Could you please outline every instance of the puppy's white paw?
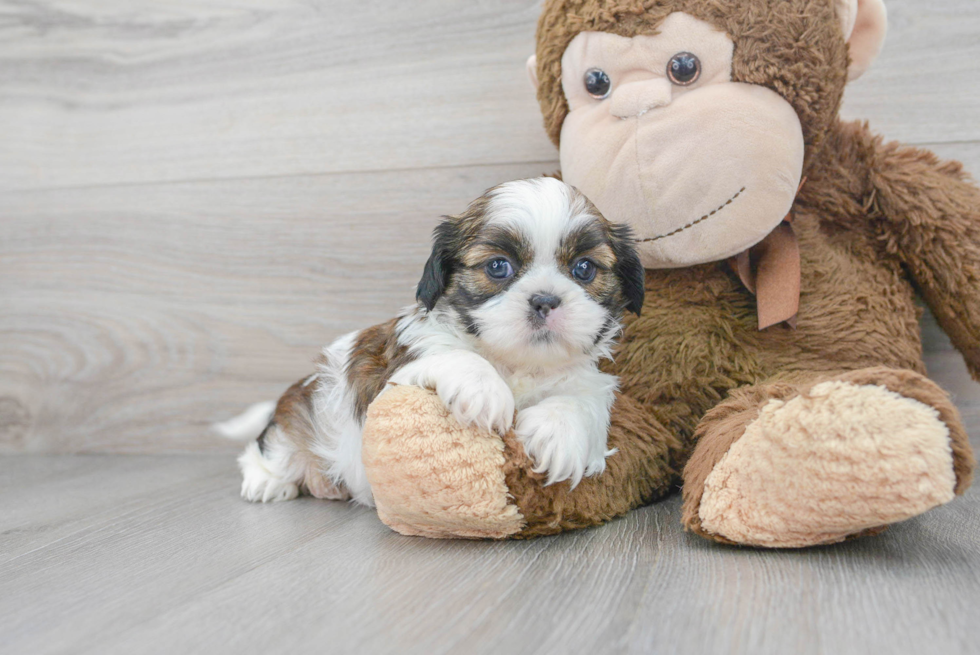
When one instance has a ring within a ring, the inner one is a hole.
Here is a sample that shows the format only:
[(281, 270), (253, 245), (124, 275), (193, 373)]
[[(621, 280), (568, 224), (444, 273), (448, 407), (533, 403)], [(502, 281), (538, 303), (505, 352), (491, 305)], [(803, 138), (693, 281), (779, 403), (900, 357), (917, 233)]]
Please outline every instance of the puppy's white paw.
[(569, 479), (573, 488), (586, 476), (600, 475), (606, 468), (605, 458), (615, 452), (605, 450), (606, 440), (605, 429), (599, 435), (596, 429), (583, 420), (575, 408), (564, 402), (551, 402), (547, 400), (518, 412), (515, 434), (523, 445), (526, 452), (535, 464), (534, 471), (538, 473), (547, 473), (546, 485)]
[(467, 351), (455, 351), (424, 357), (408, 364), (391, 376), (391, 384), (408, 384), (434, 390), (456, 420), (465, 425), (472, 425), (487, 430), (495, 430), (501, 434), (507, 432), (514, 423), (514, 394), (489, 362), (475, 353)]
[(262, 454), (259, 450), (257, 444), (251, 443), (239, 458), (239, 463), (243, 476), (241, 491), (242, 498), (251, 502), (274, 502), (290, 500), (296, 498), (300, 492), (297, 485), (274, 474), (269, 468)]
[(515, 403), (512, 391), (491, 364), (475, 353), (464, 351), (454, 351), (425, 357), (407, 365), (393, 375), (390, 382), (394, 384), (404, 384), (433, 389), (458, 422), (464, 425), (473, 425), (486, 430), (494, 430), (503, 435), (513, 426)]
[(511, 428), (514, 420), (515, 402), (512, 391), (496, 371), (490, 365), (484, 367), (467, 367), (445, 374), (435, 382), (436, 391), (440, 398), (456, 419), (463, 425), (473, 425), (486, 430), (494, 430), (503, 435)]
[(275, 478), (269, 477), (263, 480), (243, 479), (241, 497), (251, 502), (277, 502), (295, 499), (298, 495), (299, 490), (297, 485)]

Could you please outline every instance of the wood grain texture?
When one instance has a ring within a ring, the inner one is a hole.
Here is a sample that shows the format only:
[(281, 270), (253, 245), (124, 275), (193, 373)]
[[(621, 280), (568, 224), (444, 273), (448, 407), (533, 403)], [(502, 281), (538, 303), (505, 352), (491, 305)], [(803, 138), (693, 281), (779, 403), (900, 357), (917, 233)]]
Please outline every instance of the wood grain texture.
[[(0, 4), (0, 125), (6, 126), (0, 157), (0, 190), (110, 184), (539, 161), (554, 158), (524, 72), (524, 61), (533, 49), (533, 32), (540, 5), (536, 0), (502, 0), (470, 2), (363, 0), (235, 0), (184, 0), (161, 4), (145, 0), (6, 0)], [(916, 143), (979, 140), (980, 126), (975, 119), (980, 101), (979, 41), (980, 5), (972, 0), (888, 0), (892, 30), (880, 62), (850, 89), (844, 115), (868, 119), (890, 137)]]
[[(440, 214), (458, 211), (485, 188), (505, 180), (551, 172), (558, 167), (523, 70), (540, 4), (534, 0), (489, 0), (478, 2), (347, 0), (304, 2), (243, 1), (0, 0), (0, 371), (0, 452), (232, 452), (206, 428), (256, 400), (274, 397), (306, 372), (320, 347), (341, 334), (388, 318), (408, 301), (426, 255), (428, 232)], [(967, 0), (888, 0), (893, 29), (878, 64), (848, 90), (844, 114), (868, 119), (889, 137), (925, 145), (980, 172), (980, 38), (980, 4)], [(937, 329), (926, 329), (930, 373), (955, 394), (973, 435), (980, 429), (980, 387), (970, 381), (959, 357)]]
[(949, 505), (899, 525), (880, 536), (825, 548), (778, 552), (720, 547), (680, 531), (678, 498), (647, 507), (603, 527), (526, 542), (437, 541), (399, 536), (381, 524), (371, 510), (310, 498), (268, 506), (247, 504), (237, 497), (238, 475), (230, 458), (211, 456), (25, 456), (0, 458), (0, 649), (5, 653), (288, 653), (544, 653), (753, 654), (980, 653), (980, 572), (980, 496), (974, 491)]
[(157, 3), (147, 0), (27, 0), (0, 4), (0, 125), (17, 125), (0, 152), (0, 190), (199, 179), (212, 179), (552, 160), (555, 151), (544, 133), (523, 64), (533, 47), (533, 31), (539, 9), (536, 0), (473, 2), (362, 0), (197, 0)]
[(977, 36), (980, 25), (980, 4), (972, 0), (884, 0), (888, 13), (888, 34), (882, 53), (866, 74), (847, 87), (842, 115), (848, 119), (868, 120), (874, 129), (893, 139), (915, 144), (950, 143), (980, 140), (980, 64), (980, 40)]

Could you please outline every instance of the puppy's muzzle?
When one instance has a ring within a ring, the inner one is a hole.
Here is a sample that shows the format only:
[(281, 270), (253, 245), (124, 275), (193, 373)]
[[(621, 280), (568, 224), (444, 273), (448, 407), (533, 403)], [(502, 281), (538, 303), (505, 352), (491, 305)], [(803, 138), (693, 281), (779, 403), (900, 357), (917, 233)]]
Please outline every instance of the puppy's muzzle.
[(561, 305), (561, 298), (557, 296), (548, 294), (535, 294), (528, 299), (532, 309), (539, 318), (545, 319), (552, 310)]

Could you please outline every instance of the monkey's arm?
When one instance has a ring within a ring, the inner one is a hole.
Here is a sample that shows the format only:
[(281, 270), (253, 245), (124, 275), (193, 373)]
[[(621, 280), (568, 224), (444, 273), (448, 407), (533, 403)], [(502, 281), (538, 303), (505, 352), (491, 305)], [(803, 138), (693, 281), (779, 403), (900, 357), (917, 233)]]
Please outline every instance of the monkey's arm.
[(546, 485), (547, 473), (537, 473), (513, 430), (501, 438), (496, 434), (458, 424), (435, 393), (412, 385), (393, 386), (370, 406), (364, 427), (362, 456), (380, 519), (400, 533), (433, 537), (528, 538), (600, 524), (673, 491), (679, 478), (678, 462), (685, 446), (634, 399), (621, 394), (613, 407), (607, 445), (618, 451), (607, 459), (603, 474), (585, 478), (573, 490), (568, 482)]
[(980, 192), (959, 162), (942, 162), (931, 152), (892, 143), (878, 146), (872, 176), (873, 187), (872, 216), (887, 252), (903, 262), (941, 326), (964, 357), (972, 377), (980, 382)]

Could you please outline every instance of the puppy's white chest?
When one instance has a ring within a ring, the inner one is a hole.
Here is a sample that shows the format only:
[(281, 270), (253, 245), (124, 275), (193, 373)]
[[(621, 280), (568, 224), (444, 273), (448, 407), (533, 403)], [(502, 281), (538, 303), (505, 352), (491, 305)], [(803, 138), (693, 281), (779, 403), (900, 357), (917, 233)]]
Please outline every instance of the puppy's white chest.
[(534, 379), (527, 376), (521, 376), (508, 379), (508, 384), (516, 398), (526, 395), (535, 391), (537, 387)]
[(553, 393), (553, 385), (550, 380), (526, 374), (511, 374), (504, 377), (514, 396), (516, 408), (520, 410), (536, 404)]

